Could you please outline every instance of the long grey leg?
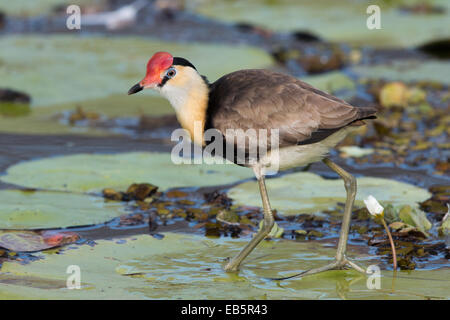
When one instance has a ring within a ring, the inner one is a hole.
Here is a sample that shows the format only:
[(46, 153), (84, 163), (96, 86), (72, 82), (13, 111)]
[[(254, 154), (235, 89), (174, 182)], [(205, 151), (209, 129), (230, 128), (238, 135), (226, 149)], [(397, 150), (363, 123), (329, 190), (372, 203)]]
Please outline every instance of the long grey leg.
[(351, 219), (351, 215), (354, 202), (357, 190), (357, 186), (356, 179), (342, 168), (327, 158), (322, 161), (334, 171), (343, 179), (347, 195), (344, 211), (343, 219), (341, 227), (340, 236), (337, 250), (336, 259), (341, 262), (345, 257), (347, 245)]
[[(327, 158), (322, 161), (343, 179), (347, 195), (343, 218), (335, 261), (322, 267), (308, 270), (294, 276), (302, 276), (314, 274), (325, 271), (335, 269), (341, 269), (345, 267), (350, 267), (362, 273), (366, 273), (365, 269), (346, 258), (346, 252), (352, 211), (357, 189), (356, 179), (342, 168)], [(291, 276), (284, 279), (295, 277)]]
[(263, 207), (264, 215), (263, 226), (246, 246), (242, 249), (240, 253), (238, 254), (227, 263), (224, 268), (225, 271), (230, 272), (237, 271), (241, 263), (266, 236), (271, 230), (274, 224), (274, 219), (271, 208), (266, 188), (264, 175), (257, 178), (258, 180), (259, 188), (261, 196)]

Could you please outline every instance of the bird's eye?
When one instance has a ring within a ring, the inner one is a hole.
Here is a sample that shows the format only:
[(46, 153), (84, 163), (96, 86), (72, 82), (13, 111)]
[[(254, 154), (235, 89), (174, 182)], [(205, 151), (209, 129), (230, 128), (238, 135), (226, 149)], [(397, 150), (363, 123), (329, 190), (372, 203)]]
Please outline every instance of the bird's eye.
[(173, 78), (176, 74), (176, 70), (175, 68), (171, 68), (167, 71), (166, 76), (169, 78)]

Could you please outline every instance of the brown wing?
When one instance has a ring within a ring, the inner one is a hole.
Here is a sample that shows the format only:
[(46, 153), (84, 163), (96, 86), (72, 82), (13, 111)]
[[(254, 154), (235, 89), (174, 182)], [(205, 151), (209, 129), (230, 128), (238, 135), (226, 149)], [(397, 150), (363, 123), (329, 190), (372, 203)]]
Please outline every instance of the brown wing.
[(224, 76), (211, 85), (208, 110), (209, 118), (207, 127), (214, 127), (223, 133), (228, 129), (238, 129), (247, 130), (252, 128), (256, 130), (263, 129), (279, 129), (280, 146), (299, 144), (318, 137), (325, 137), (339, 129), (357, 120), (369, 117), (375, 113), (375, 109), (353, 107), (344, 101), (312, 87), (296, 78), (287, 75), (266, 70), (241, 70)]

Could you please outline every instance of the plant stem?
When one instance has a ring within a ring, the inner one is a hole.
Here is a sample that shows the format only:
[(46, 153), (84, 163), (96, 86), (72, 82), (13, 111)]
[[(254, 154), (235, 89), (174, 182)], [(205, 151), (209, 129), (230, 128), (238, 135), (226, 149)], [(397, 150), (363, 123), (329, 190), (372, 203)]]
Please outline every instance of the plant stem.
[(395, 245), (392, 237), (388, 227), (384, 219), (385, 218), (381, 218), (381, 220), (386, 231), (390, 242), (392, 251), (393, 259), (393, 267), (395, 271), (397, 268), (397, 258), (396, 254)]

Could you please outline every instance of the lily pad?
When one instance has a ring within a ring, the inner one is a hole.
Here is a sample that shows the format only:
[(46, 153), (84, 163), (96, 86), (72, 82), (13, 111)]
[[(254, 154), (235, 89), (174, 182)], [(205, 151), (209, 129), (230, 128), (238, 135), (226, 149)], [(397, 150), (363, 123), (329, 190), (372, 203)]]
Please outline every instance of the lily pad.
[(399, 218), (405, 223), (412, 226), (417, 227), (420, 231), (424, 231), (429, 230), (432, 226), (431, 222), (427, 220), (425, 213), (422, 211), (413, 209), (410, 205), (405, 205), (407, 206), (402, 207), (399, 212)]
[(27, 104), (21, 103), (1, 102), (0, 103), (0, 118), (1, 116), (12, 117), (19, 117), (24, 116), (29, 114), (31, 110), (30, 106)]
[(414, 81), (433, 81), (449, 85), (450, 83), (450, 64), (446, 62), (436, 61), (429, 61), (410, 60), (406, 61), (393, 61), (385, 65), (381, 64), (373, 66), (368, 66), (360, 65), (351, 67), (351, 70), (360, 77), (364, 77), (372, 79), (383, 79), (407, 82)]
[[(0, 10), (5, 12), (11, 15), (30, 16), (49, 13), (55, 6), (62, 5), (69, 5), (66, 0), (35, 0), (31, 1), (25, 0), (18, 0), (10, 2), (0, 2)], [(92, 2), (92, 0), (71, 0), (69, 4), (74, 4), (80, 6), (89, 2)]]
[(190, 60), (198, 70), (212, 81), (229, 72), (245, 68), (262, 68), (272, 65), (272, 58), (262, 50), (246, 46), (212, 45), (194, 43), (184, 44), (132, 37), (110, 38), (92, 36), (86, 37), (67, 35), (47, 35), (43, 36), (15, 35), (0, 37), (0, 85), (12, 88), (23, 89), (25, 83), (27, 92), (32, 96), (32, 106), (43, 106), (74, 101), (80, 101), (106, 97), (118, 93), (125, 95), (129, 88), (143, 78), (147, 61), (155, 51), (167, 51), (177, 56), (182, 56)]
[(0, 229), (38, 229), (61, 228), (76, 226), (92, 225), (105, 222), (125, 213), (119, 203), (105, 203), (104, 198), (87, 195), (58, 192), (30, 191), (10, 190), (0, 190)]
[[(346, 195), (343, 180), (339, 179), (325, 179), (316, 174), (304, 172), (283, 175), (282, 177), (266, 179), (267, 188), (273, 209), (274, 208), (286, 215), (304, 213), (313, 213), (325, 210), (330, 210), (336, 207), (337, 202), (345, 202)], [(395, 205), (401, 205), (408, 204), (417, 207), (416, 203), (424, 200), (430, 197), (430, 193), (426, 190), (409, 184), (387, 179), (368, 177), (357, 178), (358, 190), (355, 203), (359, 206), (365, 206), (362, 200), (372, 195), (381, 202), (386, 203), (391, 203)], [(238, 185), (229, 190), (228, 195), (238, 204), (243, 204), (253, 206), (261, 206), (261, 201), (257, 185), (255, 181), (250, 181)]]
[(358, 158), (366, 156), (371, 154), (374, 153), (374, 149), (370, 148), (361, 148), (357, 146), (343, 146), (338, 149), (342, 152), (341, 155), (343, 157), (351, 157)]
[(450, 235), (450, 219), (448, 215), (443, 218), (445, 218), (442, 222), (442, 224), (440, 228), (439, 228), (442, 233), (446, 235)]
[[(166, 99), (158, 96), (148, 95), (138, 95), (130, 96), (118, 94), (114, 94), (106, 97), (88, 100), (80, 102), (71, 102), (54, 105), (35, 108), (25, 117), (0, 117), (0, 132), (36, 134), (74, 134), (96, 136), (112, 135), (111, 131), (108, 131), (103, 128), (92, 127), (74, 127), (64, 123), (59, 119), (63, 112), (75, 111), (77, 107), (81, 107), (85, 112), (93, 112), (110, 118), (119, 117), (139, 117), (143, 115), (148, 116), (158, 116), (174, 114), (173, 109)], [(2, 113), (2, 108), (0, 104), (0, 116)], [(24, 116), (26, 110), (21, 110)]]
[(416, 15), (403, 13), (395, 4), (391, 5), (384, 3), (376, 2), (381, 8), (381, 29), (370, 30), (365, 23), (371, 14), (365, 14), (368, 6), (375, 3), (368, 1), (340, 1), (338, 6), (334, 0), (310, 1), (304, 0), (294, 1), (288, 0), (266, 1), (257, 0), (237, 1), (203, 0), (187, 4), (191, 9), (210, 17), (230, 22), (251, 23), (279, 31), (287, 31), (310, 30), (316, 33), (324, 39), (337, 42), (348, 42), (356, 44), (370, 44), (376, 46), (404, 47), (418, 45), (434, 39), (449, 38), (449, 29), (442, 26), (448, 25), (450, 8), (449, 2), (445, 0), (431, 1), (444, 8), (445, 14)]
[(106, 188), (111, 188), (125, 191), (130, 184), (145, 182), (154, 184), (163, 190), (173, 187), (223, 185), (254, 177), (252, 170), (229, 163), (209, 165), (205, 164), (173, 164), (170, 153), (132, 152), (111, 155), (101, 154), (81, 154), (40, 159), (20, 163), (9, 168), (5, 176), (0, 177), (2, 181), (31, 188), (80, 192), (95, 191), (100, 191)]
[(332, 72), (328, 72), (324, 74), (315, 75), (304, 77), (303, 76), (301, 80), (306, 82), (315, 87), (321, 90), (332, 93), (336, 92), (340, 90), (354, 90), (356, 87), (355, 82), (349, 77), (343, 73), (338, 71), (334, 71)]
[[(331, 271), (317, 275), (278, 282), (266, 278), (292, 275), (312, 267), (317, 267), (331, 261), (336, 250), (316, 243), (301, 243), (283, 240), (263, 241), (247, 259), (238, 274), (227, 274), (222, 269), (223, 259), (238, 252), (247, 241), (242, 239), (227, 240), (219, 239), (206, 240), (202, 237), (165, 233), (162, 241), (146, 235), (109, 240), (97, 240), (95, 246), (74, 245), (57, 255), (43, 252), (36, 255), (42, 259), (23, 265), (15, 261), (4, 262), (0, 270), (0, 282), (2, 286), (0, 298), (45, 299), (190, 299), (284, 299), (375, 299), (427, 298), (431, 291), (436, 298), (450, 298), (447, 288), (442, 282), (449, 278), (449, 270), (414, 271), (407, 273), (401, 272), (393, 287), (390, 273), (382, 271), (381, 290), (371, 290), (366, 287), (367, 278), (352, 271)], [(80, 289), (68, 289), (65, 284), (69, 276), (66, 271), (70, 265), (79, 266), (81, 274)], [(370, 263), (365, 256), (356, 253), (350, 249), (349, 255), (366, 264)]]

